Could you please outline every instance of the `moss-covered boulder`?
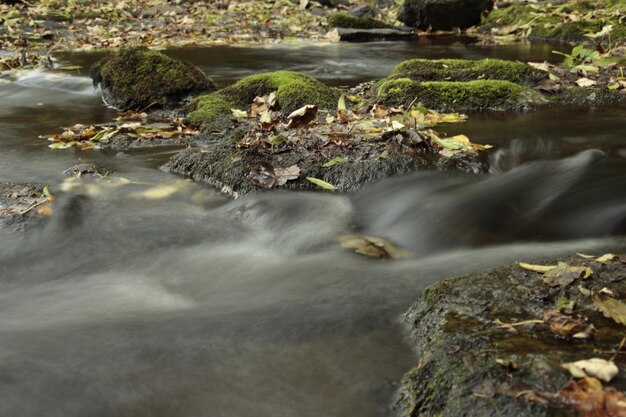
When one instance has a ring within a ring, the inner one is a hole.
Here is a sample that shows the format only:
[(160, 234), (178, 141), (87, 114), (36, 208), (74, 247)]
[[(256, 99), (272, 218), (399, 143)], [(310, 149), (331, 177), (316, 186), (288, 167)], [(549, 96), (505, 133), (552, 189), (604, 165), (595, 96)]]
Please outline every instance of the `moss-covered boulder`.
[(360, 29), (375, 29), (390, 28), (393, 26), (386, 24), (386, 23), (371, 17), (360, 17), (341, 12), (338, 12), (331, 15), (328, 20), (329, 27)]
[[(573, 383), (568, 372), (560, 364), (597, 357), (610, 359), (624, 334), (625, 327), (602, 315), (591, 295), (607, 288), (617, 297), (626, 293), (624, 256), (616, 256), (604, 262), (579, 257), (567, 260), (564, 268), (588, 268), (593, 272), (585, 279), (573, 273), (571, 279), (558, 286), (550, 286), (543, 275), (514, 265), (446, 280), (429, 287), (402, 318), (419, 358), (416, 367), (405, 375), (400, 387), (399, 408), (403, 416), (419, 417), (434, 416), (449, 417), (464, 416), (469, 417), (568, 416), (579, 415), (567, 408), (578, 405), (565, 395), (553, 396), (567, 384)], [(626, 378), (621, 374), (611, 382), (609, 389), (625, 390)], [(604, 413), (603, 403), (581, 403), (594, 416), (593, 407), (599, 407), (597, 415), (620, 415)], [(615, 354), (619, 368), (623, 368), (624, 360)], [(585, 331), (591, 332), (590, 325), (596, 328), (592, 338)], [(557, 260), (545, 264), (557, 265)]]
[[(608, 45), (626, 41), (626, 27), (621, 19), (626, 13), (626, 0), (571, 0), (557, 2), (537, 4), (515, 4), (493, 10), (483, 21), (481, 25), (482, 30), (491, 31), (496, 34), (507, 35), (516, 35), (520, 37), (567, 42), (577, 42), (602, 41)], [(588, 36), (600, 34), (607, 25), (612, 25), (612, 30), (595, 38)]]
[(527, 87), (501, 80), (479, 80), (463, 82), (441, 81), (418, 82), (407, 78), (392, 79), (382, 80), (379, 84), (376, 98), (379, 103), (392, 106), (402, 105), (407, 106), (413, 103), (420, 103), (427, 107), (441, 111), (473, 111), (496, 110), (523, 110), (548, 102), (541, 94)]
[(216, 90), (214, 82), (203, 72), (198, 68), (188, 63), (171, 58), (159, 52), (153, 51), (143, 47), (132, 47), (122, 49), (101, 60), (92, 67), (91, 76), (95, 86), (100, 85), (104, 102), (121, 110), (133, 109), (138, 111), (147, 108), (164, 108), (176, 106), (191, 96)]
[(524, 63), (497, 59), (484, 59), (475, 61), (460, 59), (439, 59), (435, 60), (423, 59), (412, 59), (401, 63), (393, 71), (391, 78), (409, 78), (415, 81), (467, 81), (484, 79), (508, 81), (523, 85), (532, 86), (548, 78), (548, 73), (532, 67)]
[(244, 78), (236, 83), (217, 92), (199, 97), (191, 103), (189, 120), (205, 130), (219, 130), (230, 120), (232, 108), (243, 108), (249, 105), (257, 96), (263, 96), (276, 91), (278, 105), (284, 113), (289, 113), (305, 105), (310, 104), (316, 105), (320, 108), (335, 108), (339, 95), (338, 91), (305, 74), (288, 71), (277, 71)]

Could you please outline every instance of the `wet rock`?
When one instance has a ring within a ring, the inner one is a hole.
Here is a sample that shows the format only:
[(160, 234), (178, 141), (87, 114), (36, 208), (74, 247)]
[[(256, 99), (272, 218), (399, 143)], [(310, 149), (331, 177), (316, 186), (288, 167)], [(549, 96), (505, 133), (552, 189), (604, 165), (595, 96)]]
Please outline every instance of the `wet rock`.
[[(618, 297), (626, 294), (626, 269), (623, 255), (606, 262), (578, 258), (568, 260), (566, 264), (591, 269), (593, 274), (584, 280), (580, 274), (571, 283), (558, 288), (551, 287), (542, 280), (542, 274), (513, 265), (442, 281), (426, 289), (402, 319), (420, 358), (416, 367), (403, 377), (398, 403), (402, 415), (415, 417), (422, 416), (512, 417), (521, 416), (574, 415), (566, 410), (548, 410), (547, 404), (541, 405), (523, 398), (533, 399), (533, 393), (557, 393), (570, 379), (569, 373), (560, 364), (599, 356), (599, 352), (610, 352), (618, 346), (624, 333), (624, 327), (601, 314), (594, 305), (590, 292), (608, 288)], [(558, 315), (582, 320), (587, 327), (590, 323), (596, 328), (594, 338), (580, 339), (555, 334), (559, 325), (549, 321)], [(626, 387), (626, 380), (622, 374), (611, 384), (622, 390)], [(562, 403), (551, 407), (567, 407)], [(541, 264), (558, 264), (554, 261)], [(616, 360), (623, 365), (623, 359)]]
[(374, 7), (368, 4), (363, 4), (365, 5), (360, 5), (354, 6), (348, 9), (348, 14), (355, 17), (360, 18), (375, 18), (378, 12)]
[(95, 86), (101, 86), (103, 101), (107, 104), (122, 110), (139, 110), (177, 107), (193, 96), (216, 90), (215, 83), (198, 68), (190, 64), (169, 57), (159, 52), (151, 51), (144, 47), (123, 48), (92, 66), (91, 75)]
[[(379, 153), (369, 142), (354, 146), (347, 152), (346, 162), (324, 167), (326, 161), (321, 154), (316, 154), (300, 148), (273, 153), (253, 148), (243, 148), (237, 143), (238, 133), (234, 132), (224, 138), (220, 138), (207, 144), (199, 149), (193, 148), (183, 150), (162, 167), (163, 170), (188, 177), (198, 182), (215, 186), (227, 194), (237, 197), (255, 191), (261, 191), (267, 188), (297, 190), (321, 190), (319, 186), (307, 180), (307, 177), (317, 178), (334, 186), (338, 191), (347, 192), (358, 190), (364, 185), (391, 176), (405, 174), (419, 169), (432, 167), (451, 168), (441, 162), (444, 158), (437, 155), (424, 155), (404, 153), (389, 153), (383, 157), (379, 157)], [(294, 166), (298, 168), (297, 177), (282, 184), (275, 183), (273, 177), (269, 187), (264, 187), (250, 174), (262, 167), (266, 171), (264, 175), (273, 176), (275, 171), (287, 169)], [(454, 169), (463, 169), (469, 172), (485, 172), (488, 167), (478, 154), (464, 155), (465, 163), (458, 162)]]
[(31, 183), (0, 183), (0, 227), (8, 227), (14, 229), (18, 229), (24, 226), (27, 221), (33, 219), (36, 213), (32, 209), (47, 201), (47, 199), (43, 192), (43, 185)]
[(382, 41), (405, 40), (416, 39), (417, 35), (413, 31), (397, 29), (355, 29), (339, 28), (337, 31), (340, 41), (349, 42), (361, 42)]
[(451, 30), (455, 28), (465, 29), (477, 25), (481, 22), (481, 17), (485, 11), (490, 11), (493, 7), (493, 0), (405, 0), (399, 19), (408, 26), (416, 27), (423, 30)]
[(97, 175), (104, 176), (108, 175), (111, 171), (105, 168), (98, 166), (94, 164), (88, 164), (78, 164), (66, 169), (63, 173), (68, 176), (78, 176)]

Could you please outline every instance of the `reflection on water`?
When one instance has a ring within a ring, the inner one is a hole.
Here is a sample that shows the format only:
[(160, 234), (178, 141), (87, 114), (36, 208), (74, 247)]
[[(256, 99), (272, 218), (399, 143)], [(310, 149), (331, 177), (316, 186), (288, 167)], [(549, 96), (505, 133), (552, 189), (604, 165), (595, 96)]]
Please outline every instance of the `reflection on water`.
[[(19, 236), (0, 231), (0, 416), (24, 417), (151, 416), (389, 416), (396, 382), (416, 361), (395, 321), (424, 287), (441, 279), (520, 260), (535, 261), (578, 252), (597, 253), (625, 250), (626, 240), (614, 236), (626, 232), (626, 164), (618, 156), (623, 143), (625, 109), (579, 111), (575, 117), (557, 109), (545, 112), (472, 118), (470, 122), (448, 127), (468, 133), (474, 142), (498, 145), (491, 154), (495, 174), (481, 177), (437, 172), (421, 172), (371, 185), (351, 196), (328, 193), (265, 193), (231, 201), (212, 190), (155, 170), (171, 150), (114, 155), (102, 152), (52, 151), (37, 135), (79, 122), (92, 123), (108, 120), (114, 115), (103, 107), (86, 78), (27, 73), (15, 83), (0, 85), (0, 180), (43, 180), (58, 197), (54, 214), (46, 225)], [(388, 262), (367, 259), (340, 248), (336, 236), (355, 231), (386, 237), (412, 253), (406, 261)], [(354, 46), (354, 65), (341, 70), (346, 83), (358, 82), (365, 68), (386, 73), (401, 43)], [(64, 194), (60, 192), (63, 169), (80, 161), (100, 163), (116, 171), (108, 181), (85, 180)], [(223, 80), (240, 77), (250, 65), (252, 50), (232, 48), (213, 67)], [(336, 68), (324, 61), (348, 62), (345, 53), (316, 52), (281, 62), (284, 67)], [(422, 45), (446, 56), (486, 52), (465, 47)], [(178, 192), (164, 199), (147, 199), (142, 191), (164, 185), (175, 187)], [(276, 65), (281, 48), (254, 50), (264, 66)], [(198, 64), (209, 65), (210, 49), (171, 52), (194, 55)]]

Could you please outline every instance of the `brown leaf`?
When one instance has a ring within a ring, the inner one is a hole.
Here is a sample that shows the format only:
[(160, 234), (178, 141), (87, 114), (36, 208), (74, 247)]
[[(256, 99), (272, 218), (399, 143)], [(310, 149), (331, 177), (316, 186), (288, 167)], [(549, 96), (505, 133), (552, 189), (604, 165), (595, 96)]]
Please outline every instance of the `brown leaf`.
[(287, 168), (275, 168), (274, 170), (276, 178), (276, 182), (275, 185), (278, 186), (284, 185), (286, 182), (297, 179), (300, 175), (300, 168), (296, 164)]
[(557, 398), (563, 405), (567, 405), (571, 407), (577, 412), (580, 417), (626, 417), (626, 397), (620, 392), (612, 387), (603, 387), (601, 382), (597, 379), (592, 377), (587, 377), (582, 379), (573, 381), (569, 383), (559, 391)]
[(613, 319), (614, 321), (623, 325), (626, 325), (626, 303), (613, 297), (605, 291), (595, 292), (595, 290), (592, 294), (593, 303), (602, 313), (605, 317)]
[(268, 189), (272, 188), (276, 182), (276, 176), (273, 165), (267, 162), (261, 162), (258, 167), (254, 169), (248, 174), (248, 178), (256, 185), (261, 188)]
[(397, 248), (397, 246), (391, 242), (385, 239), (377, 237), (361, 235), (342, 235), (340, 239), (341, 246), (348, 249), (352, 249), (357, 253), (367, 256), (386, 259), (400, 259), (406, 257), (407, 253)]
[(549, 325), (550, 331), (559, 336), (565, 338), (587, 339), (591, 337), (595, 329), (592, 324), (587, 324), (583, 319), (570, 316), (563, 314), (557, 310), (550, 310), (545, 313), (543, 319), (546, 324)]
[(313, 121), (316, 117), (318, 112), (318, 107), (314, 105), (307, 105), (291, 113), (288, 117), (289, 120), (288, 127), (295, 128), (303, 126), (308, 124)]
[(571, 266), (563, 262), (559, 262), (557, 268), (548, 271), (543, 275), (542, 280), (551, 287), (564, 287), (570, 284), (580, 278), (584, 279), (589, 277), (593, 272), (589, 267), (577, 266)]

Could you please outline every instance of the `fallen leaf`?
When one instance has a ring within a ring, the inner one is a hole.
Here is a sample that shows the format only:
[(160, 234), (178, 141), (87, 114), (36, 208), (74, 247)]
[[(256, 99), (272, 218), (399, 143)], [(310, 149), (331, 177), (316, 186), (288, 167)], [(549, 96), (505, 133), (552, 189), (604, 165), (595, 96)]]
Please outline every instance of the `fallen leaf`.
[(272, 188), (276, 182), (276, 176), (273, 165), (267, 162), (261, 162), (258, 167), (254, 169), (248, 174), (248, 178), (256, 185), (261, 188), (268, 189)]
[(563, 314), (557, 310), (547, 310), (544, 315), (543, 320), (549, 327), (551, 332), (563, 338), (588, 339), (593, 335), (595, 329), (592, 324), (588, 324), (582, 319)]
[(174, 194), (178, 191), (178, 188), (172, 185), (164, 185), (150, 188), (142, 192), (136, 194), (137, 196), (152, 200), (163, 199), (168, 197)]
[(626, 397), (619, 391), (612, 387), (603, 387), (601, 382), (597, 379), (592, 377), (587, 377), (582, 379), (573, 381), (569, 383), (558, 392), (557, 398), (561, 404), (570, 406), (578, 413), (579, 417), (622, 417), (626, 416)]
[(626, 325), (626, 303), (615, 298), (603, 291), (598, 292), (594, 291), (592, 293), (592, 299), (594, 304), (602, 313), (605, 317), (613, 319), (614, 321), (623, 325)]
[(287, 127), (295, 128), (306, 125), (313, 121), (316, 117), (318, 112), (318, 107), (314, 105), (306, 105), (288, 115), (289, 122)]
[(548, 285), (552, 287), (563, 287), (568, 285), (580, 278), (585, 279), (589, 277), (593, 272), (590, 267), (578, 266), (571, 266), (563, 262), (559, 262), (556, 268), (553, 269), (544, 273), (542, 280)]
[(543, 273), (550, 271), (557, 268), (559, 266), (555, 265), (540, 265), (532, 264), (521, 262), (517, 262), (518, 266), (524, 269), (529, 270), (536, 272)]
[(596, 261), (601, 263), (605, 263), (614, 259), (615, 257), (615, 255), (610, 253), (607, 253), (597, 258)]
[(312, 177), (306, 177), (307, 180), (312, 183), (324, 189), (329, 190), (337, 190), (337, 187), (325, 181)]
[(597, 82), (588, 78), (584, 77), (582, 77), (576, 81), (576, 84), (581, 87), (589, 87), (597, 84)]
[(324, 165), (321, 166), (326, 168), (334, 166), (334, 165), (343, 164), (347, 162), (348, 162), (348, 158), (340, 156), (338, 156), (323, 164)]
[(278, 186), (284, 185), (286, 182), (297, 179), (300, 175), (301, 168), (296, 165), (294, 165), (287, 168), (274, 168), (274, 171), (276, 179), (275, 185)]
[(245, 111), (237, 109), (231, 109), (232, 114), (234, 118), (238, 119), (241, 118), (246, 118), (248, 117), (248, 113)]
[(600, 358), (590, 358), (592, 359), (582, 360), (574, 362), (561, 364), (563, 368), (568, 370), (574, 378), (594, 377), (606, 382), (610, 382), (619, 372), (618, 368), (614, 362), (605, 360)]

